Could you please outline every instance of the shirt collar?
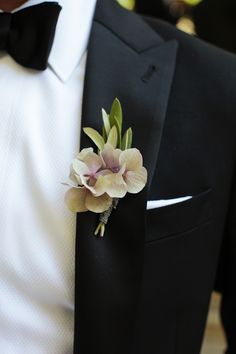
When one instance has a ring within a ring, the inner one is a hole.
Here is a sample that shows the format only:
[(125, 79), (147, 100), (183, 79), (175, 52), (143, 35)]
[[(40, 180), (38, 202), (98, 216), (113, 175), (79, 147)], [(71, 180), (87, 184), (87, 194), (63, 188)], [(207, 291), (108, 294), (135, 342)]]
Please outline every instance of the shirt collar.
[[(58, 77), (64, 82), (68, 81), (76, 67), (80, 62), (87, 48), (94, 13), (96, 4), (96, 0), (59, 0), (57, 1), (62, 8), (58, 21), (53, 46), (49, 58), (49, 66)], [(41, 3), (42, 3), (42, 0), (30, 0), (17, 9), (18, 10)], [(56, 1), (54, 0), (46, 0), (49, 1)]]

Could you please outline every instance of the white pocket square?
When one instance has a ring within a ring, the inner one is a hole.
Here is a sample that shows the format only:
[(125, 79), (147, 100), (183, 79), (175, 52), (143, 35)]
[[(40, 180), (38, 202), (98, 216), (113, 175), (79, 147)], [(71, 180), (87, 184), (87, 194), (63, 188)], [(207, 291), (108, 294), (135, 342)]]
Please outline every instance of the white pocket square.
[(183, 202), (188, 200), (192, 198), (192, 196), (185, 196), (187, 197), (182, 197), (171, 199), (157, 200), (153, 200), (147, 201), (147, 210), (151, 210), (152, 209), (164, 207), (166, 206), (175, 204)]

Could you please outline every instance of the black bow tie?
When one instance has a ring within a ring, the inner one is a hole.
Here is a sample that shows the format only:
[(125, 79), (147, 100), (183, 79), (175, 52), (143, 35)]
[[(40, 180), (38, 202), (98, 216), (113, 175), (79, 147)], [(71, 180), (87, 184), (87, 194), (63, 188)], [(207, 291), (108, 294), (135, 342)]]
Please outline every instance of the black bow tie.
[(26, 67), (38, 70), (46, 70), (48, 59), (53, 42), (57, 22), (61, 7), (55, 2), (45, 2), (38, 5), (29, 7), (14, 13), (0, 13), (0, 51), (5, 51), (9, 53), (18, 63)]

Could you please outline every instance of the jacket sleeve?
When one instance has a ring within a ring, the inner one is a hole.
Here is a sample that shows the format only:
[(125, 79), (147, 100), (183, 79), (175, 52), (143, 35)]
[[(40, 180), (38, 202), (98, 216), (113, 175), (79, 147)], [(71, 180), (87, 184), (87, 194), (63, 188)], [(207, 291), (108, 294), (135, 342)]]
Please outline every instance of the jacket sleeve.
[(222, 296), (221, 307), (221, 317), (226, 336), (228, 346), (226, 354), (236, 354), (236, 178), (234, 178), (234, 183), (231, 195), (231, 201), (225, 230), (225, 234), (222, 245), (221, 254), (219, 262), (219, 266), (216, 281), (216, 291), (220, 292)]

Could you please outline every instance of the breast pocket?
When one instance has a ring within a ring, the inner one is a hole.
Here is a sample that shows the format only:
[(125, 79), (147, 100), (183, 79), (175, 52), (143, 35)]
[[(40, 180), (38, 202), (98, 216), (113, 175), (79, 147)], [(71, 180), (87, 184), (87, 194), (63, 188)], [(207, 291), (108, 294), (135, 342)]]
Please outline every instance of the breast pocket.
[(155, 209), (147, 210), (146, 213), (146, 223), (147, 229), (146, 238), (145, 242), (150, 242), (174, 236), (180, 234), (184, 233), (200, 226), (210, 221), (212, 217), (212, 191), (213, 190), (209, 189), (201, 193), (186, 201), (179, 203)]

